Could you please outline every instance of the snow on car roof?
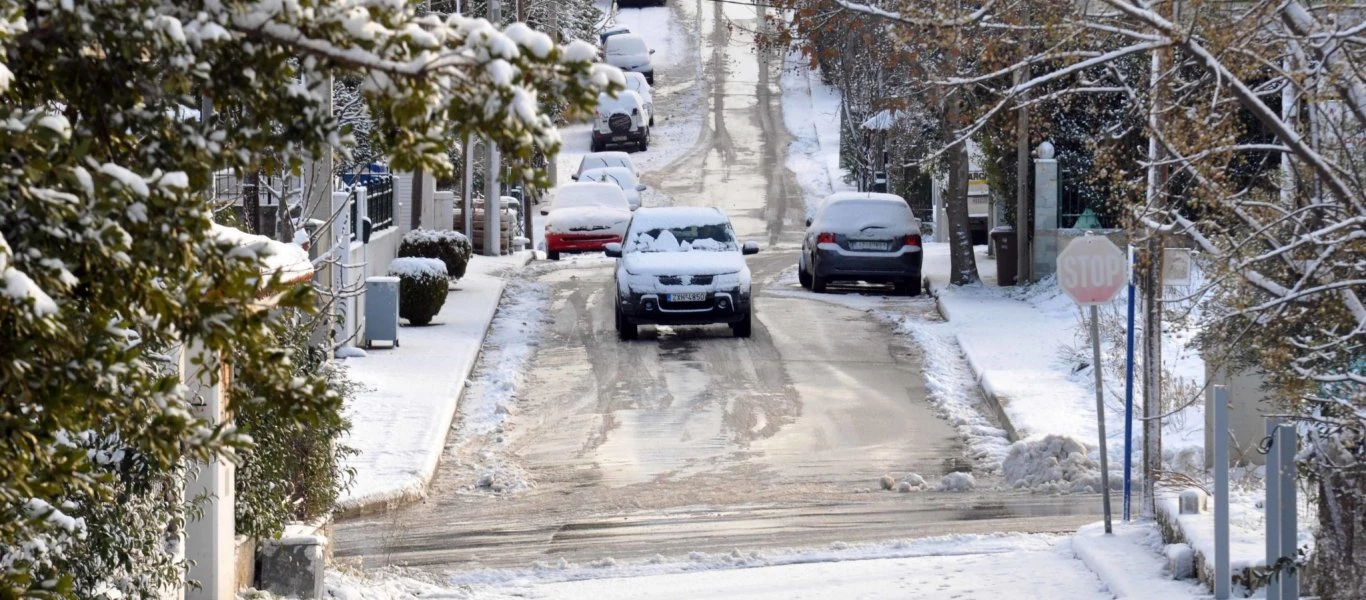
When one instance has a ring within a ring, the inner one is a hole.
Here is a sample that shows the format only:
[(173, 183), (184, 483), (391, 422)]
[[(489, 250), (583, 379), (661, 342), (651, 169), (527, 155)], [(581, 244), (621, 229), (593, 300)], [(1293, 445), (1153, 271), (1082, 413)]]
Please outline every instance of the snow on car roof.
[(729, 219), (725, 213), (716, 207), (651, 207), (638, 209), (633, 220), (633, 227), (647, 227), (651, 229), (664, 228), (680, 228), (697, 225), (710, 225), (728, 223)]
[(580, 176), (580, 180), (598, 180), (604, 176), (610, 176), (617, 179), (623, 184), (635, 184), (637, 181), (636, 176), (633, 170), (627, 167), (621, 166), (608, 166), (589, 169), (585, 169)]
[(643, 99), (635, 90), (626, 89), (618, 92), (616, 98), (606, 93), (600, 93), (598, 99), (598, 112), (608, 112), (613, 110), (636, 109), (643, 105)]
[(629, 71), (623, 73), (627, 88), (642, 94), (643, 95), (650, 91), (651, 87), (644, 75), (638, 72)]
[(645, 40), (642, 36), (632, 33), (625, 33), (611, 36), (607, 39), (604, 45), (607, 54), (622, 55), (644, 54), (648, 52), (648, 48)]
[(552, 208), (594, 207), (617, 208), (629, 210), (629, 203), (622, 189), (613, 183), (589, 182), (576, 182), (560, 186), (556, 191)]
[(580, 173), (589, 169), (610, 166), (622, 166), (630, 168), (634, 171), (634, 165), (628, 153), (620, 151), (604, 151), (587, 154), (582, 158), (578, 172)]
[(827, 197), (824, 203), (831, 203), (852, 200), (883, 200), (881, 201), (894, 200), (904, 204), (906, 201), (898, 195), (885, 193), (847, 191), (833, 193)]

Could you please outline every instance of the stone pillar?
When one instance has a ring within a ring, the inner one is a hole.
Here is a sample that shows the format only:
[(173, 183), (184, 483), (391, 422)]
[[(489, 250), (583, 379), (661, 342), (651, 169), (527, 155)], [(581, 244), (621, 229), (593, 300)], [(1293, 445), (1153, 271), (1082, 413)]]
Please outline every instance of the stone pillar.
[(1045, 141), (1038, 147), (1035, 161), (1035, 206), (1033, 255), (1034, 265), (1033, 274), (1036, 281), (1056, 272), (1056, 264), (1059, 248), (1057, 215), (1059, 196), (1058, 164), (1054, 156), (1054, 148), (1050, 142)]
[[(221, 457), (209, 463), (197, 465), (198, 470), (186, 485), (186, 499), (203, 498), (199, 517), (187, 520), (185, 534), (185, 558), (192, 563), (187, 578), (198, 583), (198, 587), (186, 586), (185, 595), (186, 600), (232, 598), (236, 591), (234, 491), (234, 468), (231, 462)], [(211, 426), (227, 421), (227, 391), (230, 380), (230, 369), (215, 355), (193, 341), (187, 341), (182, 356), (181, 373), (197, 417), (206, 419)], [(216, 373), (219, 381), (213, 380)]]

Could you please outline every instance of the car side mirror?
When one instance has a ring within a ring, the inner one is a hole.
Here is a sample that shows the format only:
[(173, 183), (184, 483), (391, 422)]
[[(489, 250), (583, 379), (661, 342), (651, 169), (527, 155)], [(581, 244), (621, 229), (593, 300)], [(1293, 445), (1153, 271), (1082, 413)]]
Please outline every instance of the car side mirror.
[(748, 241), (743, 244), (742, 249), (742, 255), (751, 255), (759, 253), (760, 248), (759, 243), (752, 241)]
[(609, 243), (604, 246), (605, 256), (613, 258), (621, 258), (622, 254), (622, 245), (619, 243)]
[(579, 178), (579, 176), (578, 174), (574, 174), (570, 176), (571, 180), (575, 180), (576, 182)]
[(637, 191), (643, 191), (647, 190), (647, 186), (643, 184), (639, 184), (635, 187)]
[(539, 213), (543, 216), (548, 216), (550, 212), (548, 209), (542, 209)]
[(656, 51), (655, 49), (650, 49), (649, 52), (649, 54), (653, 55)]

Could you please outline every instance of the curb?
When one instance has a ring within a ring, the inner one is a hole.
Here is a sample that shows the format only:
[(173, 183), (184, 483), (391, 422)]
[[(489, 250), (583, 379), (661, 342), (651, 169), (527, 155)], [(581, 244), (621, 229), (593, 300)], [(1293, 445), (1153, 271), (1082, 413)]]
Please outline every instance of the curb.
[[(429, 456), (421, 471), (418, 481), (397, 489), (388, 490), (339, 503), (335, 511), (334, 519), (349, 518), (378, 514), (407, 505), (423, 501), (427, 498), (427, 489), (434, 477), (445, 448), (446, 441), (460, 407), (460, 402), (469, 379), (482, 359), (484, 341), (487, 337), (494, 319), (501, 305), (507, 286), (507, 277), (499, 282), (498, 301), (493, 303), (484, 320), (479, 351), (475, 355), (467, 370), (460, 378), (456, 393), (457, 400), (448, 414), (435, 416), (442, 420), (442, 430), (448, 433), (440, 438), (439, 446)], [(522, 252), (514, 266), (513, 273), (518, 273), (527, 266), (534, 252)]]
[[(975, 380), (982, 395), (1000, 427), (1006, 432), (1008, 440), (1013, 443), (1021, 439), (1017, 429), (1004, 409), (1004, 403), (985, 379), (981, 369), (970, 351), (970, 346), (957, 336), (954, 337), (964, 357), (974, 375)], [(935, 300), (936, 310), (945, 321), (950, 321), (950, 312), (943, 302), (939, 291), (943, 286), (936, 286), (930, 276), (924, 276), (924, 288)]]

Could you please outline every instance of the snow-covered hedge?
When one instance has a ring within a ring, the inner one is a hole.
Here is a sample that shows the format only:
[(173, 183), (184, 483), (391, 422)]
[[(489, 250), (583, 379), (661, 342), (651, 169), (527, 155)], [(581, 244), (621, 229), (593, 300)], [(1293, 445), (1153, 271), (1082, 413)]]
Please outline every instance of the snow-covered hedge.
[(399, 315), (414, 325), (426, 325), (438, 313), (444, 304), (448, 291), (448, 275), (445, 264), (441, 260), (421, 257), (403, 257), (392, 260), (389, 269), (389, 274), (400, 278)]
[(472, 254), (472, 246), (466, 236), (459, 232), (418, 229), (405, 234), (398, 250), (398, 257), (424, 257), (442, 260), (449, 278), (456, 279), (463, 277)]

